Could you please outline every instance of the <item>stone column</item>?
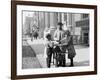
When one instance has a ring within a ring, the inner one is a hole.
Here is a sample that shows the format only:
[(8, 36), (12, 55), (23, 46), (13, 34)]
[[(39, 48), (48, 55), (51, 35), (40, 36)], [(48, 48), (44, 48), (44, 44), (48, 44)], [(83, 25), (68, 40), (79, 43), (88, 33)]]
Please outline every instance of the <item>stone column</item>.
[(62, 22), (62, 15), (59, 11), (58, 16), (58, 22)]
[(64, 23), (65, 22), (64, 17), (64, 13), (61, 13), (61, 22)]
[(45, 28), (48, 27), (49, 29), (50, 25), (50, 16), (48, 12), (45, 12)]
[(54, 34), (55, 29), (56, 31), (57, 23), (57, 13), (53, 12), (50, 12), (50, 32), (53, 37)]
[(56, 24), (56, 17), (54, 12), (50, 12), (50, 28), (55, 28)]
[(72, 17), (71, 13), (67, 13), (67, 26), (68, 30), (71, 30), (72, 22)]
[(43, 31), (45, 27), (45, 17), (44, 12), (39, 12), (39, 37), (42, 38), (43, 38)]
[(75, 14), (72, 14), (72, 35), (76, 34), (75, 33)]
[(66, 14), (67, 17), (66, 22), (66, 26), (70, 25), (69, 24), (69, 17), (67, 12)]

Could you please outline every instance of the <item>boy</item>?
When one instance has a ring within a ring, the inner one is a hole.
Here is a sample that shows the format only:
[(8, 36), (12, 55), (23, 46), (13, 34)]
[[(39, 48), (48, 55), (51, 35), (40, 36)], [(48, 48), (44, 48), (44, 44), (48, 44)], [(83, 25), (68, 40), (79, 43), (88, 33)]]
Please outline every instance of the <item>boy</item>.
[(47, 49), (46, 51), (47, 53), (47, 59), (46, 57), (47, 63), (47, 67), (50, 68), (51, 64), (50, 66), (51, 62), (53, 52), (54, 54), (53, 47), (53, 42), (50, 34), (48, 34), (46, 35), (47, 41), (46, 45)]

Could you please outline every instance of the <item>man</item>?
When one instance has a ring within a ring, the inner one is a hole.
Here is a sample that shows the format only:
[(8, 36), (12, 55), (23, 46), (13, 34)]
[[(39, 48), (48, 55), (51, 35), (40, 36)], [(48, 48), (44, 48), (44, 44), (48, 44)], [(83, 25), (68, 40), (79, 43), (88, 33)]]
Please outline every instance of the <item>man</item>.
[[(56, 46), (55, 49), (56, 63), (57, 68), (59, 66), (65, 66), (65, 58), (63, 57), (65, 57), (61, 51), (59, 46)], [(62, 28), (63, 24), (60, 22), (59, 21), (57, 28), (57, 29), (54, 33), (54, 40), (58, 42), (60, 45), (60, 41), (64, 36), (64, 32)]]
[(60, 41), (64, 36), (64, 32), (62, 28), (63, 24), (60, 22), (59, 21), (57, 28), (57, 29), (54, 33), (54, 40), (56, 41)]

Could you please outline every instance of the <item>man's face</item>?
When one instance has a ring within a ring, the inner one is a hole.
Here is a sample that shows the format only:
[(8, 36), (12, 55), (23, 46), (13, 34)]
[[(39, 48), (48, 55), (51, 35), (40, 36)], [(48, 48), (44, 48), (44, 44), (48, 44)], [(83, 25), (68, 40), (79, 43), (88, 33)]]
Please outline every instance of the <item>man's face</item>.
[(61, 25), (58, 25), (58, 29), (61, 30)]

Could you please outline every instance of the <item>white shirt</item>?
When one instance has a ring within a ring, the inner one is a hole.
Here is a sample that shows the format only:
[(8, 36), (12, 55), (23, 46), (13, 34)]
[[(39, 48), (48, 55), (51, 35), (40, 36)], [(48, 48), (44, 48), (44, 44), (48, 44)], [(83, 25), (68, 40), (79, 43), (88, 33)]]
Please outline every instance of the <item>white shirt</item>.
[(64, 36), (64, 31), (62, 30), (56, 30), (54, 33), (54, 40), (59, 40), (63, 38)]

